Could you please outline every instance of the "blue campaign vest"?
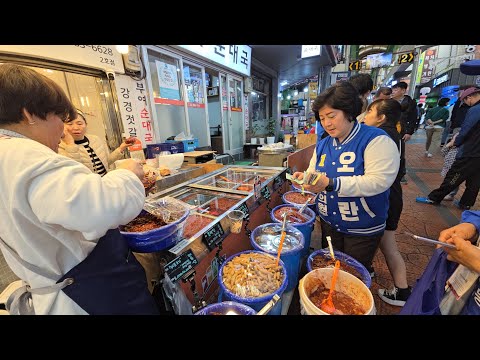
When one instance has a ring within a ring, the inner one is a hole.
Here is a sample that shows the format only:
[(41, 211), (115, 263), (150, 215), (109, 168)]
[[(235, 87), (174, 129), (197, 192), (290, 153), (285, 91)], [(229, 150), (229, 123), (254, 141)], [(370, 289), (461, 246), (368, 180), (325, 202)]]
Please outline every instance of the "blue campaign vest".
[[(317, 198), (318, 215), (340, 232), (358, 236), (372, 236), (384, 231), (389, 204), (389, 189), (379, 194), (368, 197), (345, 197), (339, 196), (337, 191), (322, 192)], [(317, 142), (316, 151), (317, 156), (316, 171), (325, 172), (328, 178), (338, 178), (341, 187), (341, 176), (364, 175), (364, 152), (369, 143), (378, 136), (388, 136), (383, 130), (360, 124), (356, 122), (351, 132), (341, 145), (337, 139), (329, 136)]]

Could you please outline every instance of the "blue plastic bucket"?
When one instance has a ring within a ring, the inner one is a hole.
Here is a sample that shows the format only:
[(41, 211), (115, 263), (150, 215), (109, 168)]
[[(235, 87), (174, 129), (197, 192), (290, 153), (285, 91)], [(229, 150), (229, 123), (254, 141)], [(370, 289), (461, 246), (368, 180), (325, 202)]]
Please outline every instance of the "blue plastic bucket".
[[(316, 216), (314, 211), (307, 207), (302, 214), (306, 217), (311, 219), (304, 223), (293, 222), (289, 222), (288, 225), (294, 226), (301, 231), (304, 237), (305, 244), (300, 257), (308, 256), (309, 252), (311, 240), (311, 234), (314, 228), (314, 224)], [(286, 207), (293, 208), (297, 210), (299, 209), (298, 207), (293, 205), (287, 204), (282, 204), (275, 207), (270, 213), (272, 221), (281, 223), (282, 221), (276, 218), (274, 215), (277, 210)]]
[[(287, 286), (288, 280), (287, 270), (283, 261), (280, 258), (279, 265), (282, 268), (283, 280), (278, 289), (265, 296), (259, 297), (243, 297), (236, 294), (231, 291), (224, 285), (223, 278), (223, 270), (226, 264), (236, 257), (242, 254), (255, 253), (260, 253), (263, 255), (270, 256), (275, 260), (276, 258), (266, 253), (253, 250), (242, 251), (229, 257), (220, 267), (218, 275), (218, 279), (220, 287), (219, 302), (224, 301), (222, 300), (237, 302), (248, 306), (258, 312), (271, 300), (275, 294), (281, 297)], [(267, 315), (281, 315), (282, 305), (282, 300), (279, 300)]]
[[(335, 258), (357, 270), (360, 275), (360, 279), (364, 282), (369, 289), (371, 285), (371, 278), (370, 274), (363, 264), (351, 256), (339, 251), (335, 250), (334, 251)], [(330, 252), (328, 248), (317, 250), (311, 253), (307, 259), (307, 265), (308, 273), (314, 269), (312, 266), (313, 259), (317, 256), (327, 257), (325, 258), (331, 259)], [(339, 267), (343, 270), (349, 272), (341, 267)]]
[[(298, 284), (298, 277), (301, 263), (300, 261), (305, 243), (304, 237), (301, 231), (290, 225), (286, 225), (286, 234), (280, 258), (284, 263), (287, 271), (288, 283), (286, 290), (287, 292), (295, 288)], [(282, 224), (277, 222), (275, 223), (267, 223), (259, 226), (252, 231), (250, 238), (250, 242), (254, 249), (268, 253), (276, 257), (277, 255), (281, 232)]]
[[(256, 315), (257, 312), (249, 306), (240, 303), (229, 301), (211, 304), (201, 309), (193, 315)], [(234, 312), (232, 314), (228, 312)]]
[[(142, 232), (128, 232), (124, 231), (124, 226), (120, 226), (120, 232), (125, 237), (130, 248), (133, 251), (141, 253), (146, 253), (159, 251), (173, 246), (182, 238), (184, 226), (187, 218), (190, 212), (187, 208), (184, 215), (176, 221), (155, 229)], [(146, 214), (146, 210), (142, 210), (139, 216)]]
[[(298, 203), (290, 201), (286, 199), (286, 196), (291, 193), (301, 193), (301, 191), (295, 190), (296, 191), (291, 191), (287, 192), (282, 195), (282, 201), (286, 204), (288, 204), (296, 206), (300, 206), (304, 205), (306, 200), (302, 203)], [(311, 204), (308, 204), (308, 208), (315, 212), (316, 205), (315, 202)], [(308, 191), (304, 191), (305, 194), (314, 196), (314, 198), (317, 194)]]

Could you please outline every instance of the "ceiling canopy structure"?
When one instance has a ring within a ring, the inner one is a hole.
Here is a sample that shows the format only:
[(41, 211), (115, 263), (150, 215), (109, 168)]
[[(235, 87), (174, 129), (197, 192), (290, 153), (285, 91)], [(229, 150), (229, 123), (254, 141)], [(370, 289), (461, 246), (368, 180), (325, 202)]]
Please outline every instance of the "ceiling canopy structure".
[[(321, 55), (305, 58), (301, 58), (302, 45), (249, 45), (252, 49), (252, 57), (278, 72), (279, 76), (279, 82), (284, 90), (293, 84), (300, 83), (319, 74), (320, 68), (327, 65), (335, 66), (335, 59), (332, 47), (331, 45), (323, 45)], [(283, 84), (286, 80), (287, 84)]]

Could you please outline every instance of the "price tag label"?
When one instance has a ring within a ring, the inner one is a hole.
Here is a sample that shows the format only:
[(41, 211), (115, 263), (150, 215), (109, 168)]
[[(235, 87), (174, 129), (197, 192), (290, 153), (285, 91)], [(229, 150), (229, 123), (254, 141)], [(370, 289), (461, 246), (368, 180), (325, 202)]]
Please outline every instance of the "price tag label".
[(185, 252), (168, 263), (164, 267), (165, 271), (168, 275), (172, 282), (175, 282), (187, 273), (198, 264), (198, 261), (191, 249), (190, 249)]
[(211, 251), (215, 247), (218, 242), (222, 240), (224, 235), (224, 231), (220, 223), (216, 223), (212, 228), (206, 231), (203, 235), (203, 240), (206, 244)]
[(273, 186), (274, 189), (278, 189), (284, 182), (284, 180), (282, 176), (283, 175), (278, 175), (280, 176), (275, 177), (274, 181)]
[(244, 220), (249, 219), (249, 211), (248, 207), (245, 202), (243, 203), (236, 209), (242, 211), (245, 215)]
[(266, 186), (261, 189), (261, 193), (262, 197), (263, 197), (268, 200), (269, 198), (270, 200), (270, 195), (271, 195), (269, 190), (267, 186)]

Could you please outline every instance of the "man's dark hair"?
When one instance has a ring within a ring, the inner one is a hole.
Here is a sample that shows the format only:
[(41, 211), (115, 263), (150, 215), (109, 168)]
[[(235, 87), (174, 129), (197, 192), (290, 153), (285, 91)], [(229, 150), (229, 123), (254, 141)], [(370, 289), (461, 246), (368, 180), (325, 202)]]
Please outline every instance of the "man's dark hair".
[(392, 91), (390, 87), (381, 87), (377, 90), (376, 95), (377, 97), (380, 94), (390, 96), (392, 93)]
[(377, 99), (367, 106), (367, 111), (373, 107), (376, 109), (377, 115), (385, 115), (386, 123), (395, 126), (401, 117), (401, 107), (400, 103), (396, 100), (392, 99)]
[(362, 97), (365, 93), (370, 92), (373, 90), (373, 81), (370, 75), (369, 74), (359, 73), (361, 74), (356, 74), (350, 77), (348, 80), (357, 90)]
[(23, 108), (33, 115), (45, 120), (48, 113), (53, 113), (64, 120), (76, 117), (76, 111), (73, 105), (59, 85), (50, 79), (32, 69), (14, 64), (2, 64), (0, 67), (0, 125), (7, 124), (19, 123), (24, 119)]
[(406, 90), (408, 88), (408, 84), (406, 82), (402, 81), (399, 82), (392, 86), (392, 88), (401, 88)]
[(340, 110), (344, 112), (346, 117), (348, 117), (349, 121), (354, 121), (361, 112), (362, 106), (362, 102), (356, 89), (350, 82), (343, 81), (333, 85), (318, 95), (313, 104), (312, 107), (313, 112), (316, 113), (315, 117), (319, 119), (318, 114), (319, 110), (324, 106), (328, 106), (334, 109)]

